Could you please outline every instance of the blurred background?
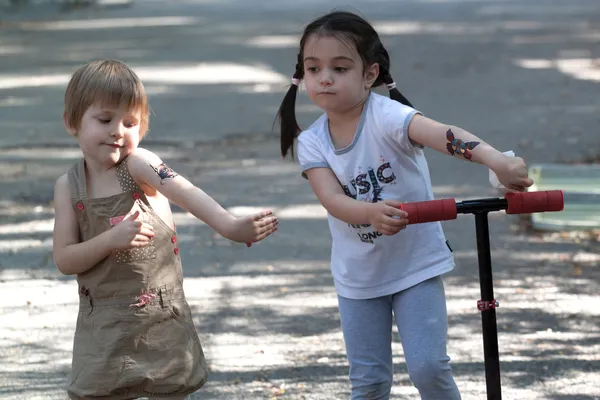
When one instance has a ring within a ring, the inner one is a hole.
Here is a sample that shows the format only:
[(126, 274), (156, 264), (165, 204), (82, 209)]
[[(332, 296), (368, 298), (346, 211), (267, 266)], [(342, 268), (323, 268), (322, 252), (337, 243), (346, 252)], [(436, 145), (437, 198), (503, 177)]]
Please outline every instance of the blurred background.
[[(225, 241), (203, 224), (174, 206), (181, 242), (188, 301), (212, 371), (208, 384), (194, 398), (223, 399), (343, 399), (348, 397), (347, 365), (329, 266), (330, 237), (325, 214), (294, 162), (280, 159), (275, 115), (293, 73), (301, 30), (311, 20), (336, 8), (357, 12), (374, 24), (391, 56), (391, 70), (401, 92), (426, 116), (469, 130), (502, 151), (511, 150), (528, 161), (538, 190), (564, 189), (567, 201), (564, 213), (519, 217), (496, 213), (489, 216), (495, 282), (502, 376), (505, 399), (600, 399), (600, 245), (600, 168), (600, 1), (596, 0), (214, 0), (0, 0), (0, 399), (63, 399), (68, 377), (78, 298), (74, 278), (60, 275), (52, 262), (53, 188), (55, 180), (81, 156), (76, 143), (65, 131), (61, 120), (64, 91), (71, 72), (92, 59), (117, 58), (137, 71), (148, 91), (152, 113), (149, 133), (143, 144), (233, 212), (240, 215), (269, 207), (278, 213), (281, 223), (276, 235), (250, 248)], [(464, 399), (486, 398), (480, 321), (475, 302), (480, 298), (473, 217), (464, 216), (443, 225), (456, 257), (456, 269), (446, 277), (449, 319), (449, 354)], [(426, 150), (436, 196), (462, 199), (501, 196), (488, 183), (488, 169)], [(408, 378), (398, 337), (393, 342), (396, 373), (393, 398), (418, 399)], [(322, 113), (301, 93), (296, 107), (301, 126), (306, 127)]]

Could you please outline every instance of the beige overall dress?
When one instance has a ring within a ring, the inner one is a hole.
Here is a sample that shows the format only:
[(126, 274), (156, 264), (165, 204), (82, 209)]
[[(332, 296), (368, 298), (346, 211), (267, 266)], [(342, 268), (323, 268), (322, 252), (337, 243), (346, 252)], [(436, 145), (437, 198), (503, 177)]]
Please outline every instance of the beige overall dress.
[(72, 203), (78, 219), (81, 241), (86, 241), (104, 232), (134, 210), (140, 209), (140, 218), (153, 226), (155, 236), (146, 247), (115, 252), (89, 270), (77, 276), (80, 303), (73, 348), (72, 375), (67, 391), (71, 399), (134, 399), (140, 397), (181, 397), (197, 390), (207, 381), (207, 367), (203, 352), (182, 287), (183, 276), (176, 232), (164, 223), (154, 211), (144, 194), (131, 177), (125, 160), (117, 166), (117, 175), (123, 192), (106, 198), (87, 199), (85, 165), (83, 158), (70, 169), (68, 173), (72, 196)]

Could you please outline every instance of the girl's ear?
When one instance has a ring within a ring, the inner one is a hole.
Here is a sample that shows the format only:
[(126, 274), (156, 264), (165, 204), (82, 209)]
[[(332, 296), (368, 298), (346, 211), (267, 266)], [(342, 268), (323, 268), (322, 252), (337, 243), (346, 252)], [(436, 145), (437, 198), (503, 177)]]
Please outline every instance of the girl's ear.
[(67, 131), (70, 135), (75, 136), (76, 136), (77, 132), (76, 129), (72, 128), (69, 123), (68, 120), (66, 112), (64, 113), (63, 114), (63, 121)]
[(378, 63), (374, 63), (366, 69), (365, 74), (365, 89), (370, 89), (379, 76), (379, 65)]

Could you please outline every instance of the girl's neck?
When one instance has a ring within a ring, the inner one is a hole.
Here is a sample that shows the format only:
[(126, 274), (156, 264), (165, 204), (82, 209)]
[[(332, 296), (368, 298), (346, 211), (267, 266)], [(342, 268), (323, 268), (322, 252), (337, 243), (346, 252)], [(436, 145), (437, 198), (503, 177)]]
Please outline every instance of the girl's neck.
[(115, 165), (109, 166), (99, 163), (88, 157), (84, 157), (85, 163), (86, 187), (86, 192), (89, 199), (105, 198), (122, 192), (118, 179), (115, 167)]
[(116, 167), (116, 165), (106, 165), (98, 162), (88, 157), (84, 156), (85, 164), (88, 175), (95, 177), (97, 176), (101, 176), (105, 174), (110, 170)]
[(361, 114), (365, 103), (367, 98), (366, 97), (349, 109), (339, 113), (332, 112), (328, 112), (327, 115), (329, 122), (330, 126), (344, 126), (353, 121), (360, 119)]
[(365, 98), (355, 106), (341, 113), (327, 113), (329, 129), (332, 141), (336, 148), (343, 148), (349, 145), (353, 141), (363, 110), (367, 98)]

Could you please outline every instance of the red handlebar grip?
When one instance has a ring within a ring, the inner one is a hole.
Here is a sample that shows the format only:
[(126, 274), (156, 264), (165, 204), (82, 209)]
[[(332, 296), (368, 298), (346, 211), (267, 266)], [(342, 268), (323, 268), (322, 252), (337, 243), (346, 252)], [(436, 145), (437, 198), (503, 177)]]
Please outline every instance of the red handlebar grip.
[(564, 207), (564, 195), (562, 190), (551, 190), (553, 191), (523, 192), (509, 192), (504, 195), (508, 203), (507, 214), (524, 214), (553, 211), (562, 211)]
[(403, 203), (399, 208), (408, 213), (409, 224), (421, 223), (456, 219), (457, 213), (456, 203), (454, 199), (450, 198), (451, 199), (443, 199), (419, 202)]

